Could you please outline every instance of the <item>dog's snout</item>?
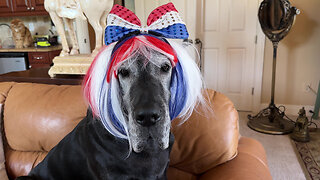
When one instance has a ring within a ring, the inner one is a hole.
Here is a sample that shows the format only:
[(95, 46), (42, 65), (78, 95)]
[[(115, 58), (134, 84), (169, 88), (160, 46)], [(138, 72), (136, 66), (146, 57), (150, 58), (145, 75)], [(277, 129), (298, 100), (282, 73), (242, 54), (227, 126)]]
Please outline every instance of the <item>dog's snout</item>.
[(160, 110), (159, 110), (155, 108), (145, 108), (138, 110), (136, 113), (136, 122), (141, 125), (146, 127), (154, 125), (157, 122), (161, 119), (160, 114)]

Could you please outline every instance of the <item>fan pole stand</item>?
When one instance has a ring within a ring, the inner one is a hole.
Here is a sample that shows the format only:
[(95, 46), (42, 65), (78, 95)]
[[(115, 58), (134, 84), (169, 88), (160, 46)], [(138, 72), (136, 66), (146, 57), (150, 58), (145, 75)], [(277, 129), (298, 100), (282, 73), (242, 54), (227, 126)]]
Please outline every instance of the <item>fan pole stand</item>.
[(278, 45), (278, 41), (274, 41), (273, 44), (273, 59), (272, 78), (271, 97), (271, 101), (268, 107), (262, 110), (256, 115), (255, 116), (249, 115), (248, 116), (249, 121), (248, 121), (247, 125), (252, 129), (259, 132), (268, 134), (279, 135), (291, 133), (294, 127), (294, 123), (289, 120), (290, 119), (285, 119), (285, 113), (280, 111), (278, 107), (275, 105), (274, 101), (275, 87), (276, 65), (277, 51)]

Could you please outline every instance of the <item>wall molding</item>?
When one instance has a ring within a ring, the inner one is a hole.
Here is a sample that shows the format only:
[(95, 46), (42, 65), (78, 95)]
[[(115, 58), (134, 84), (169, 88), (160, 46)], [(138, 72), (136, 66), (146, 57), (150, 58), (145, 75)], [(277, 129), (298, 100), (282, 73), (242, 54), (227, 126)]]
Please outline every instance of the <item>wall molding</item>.
[[(297, 105), (281, 104), (276, 104), (277, 106), (278, 107), (282, 105), (285, 106), (286, 109), (285, 114), (287, 115), (294, 116), (298, 116), (299, 109), (302, 109), (300, 108), (305, 107), (307, 117), (311, 117), (313, 115), (308, 111), (310, 110), (314, 111), (314, 106), (308, 105)], [(264, 108), (268, 107), (269, 104), (265, 103), (261, 103), (263, 104), (260, 104), (260, 110)]]

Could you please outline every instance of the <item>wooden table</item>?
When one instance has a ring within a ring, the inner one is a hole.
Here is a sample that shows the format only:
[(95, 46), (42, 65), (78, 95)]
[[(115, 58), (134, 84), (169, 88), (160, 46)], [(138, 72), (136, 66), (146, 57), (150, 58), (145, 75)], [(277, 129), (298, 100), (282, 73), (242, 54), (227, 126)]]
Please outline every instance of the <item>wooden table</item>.
[(36, 83), (47, 84), (66, 85), (80, 85), (84, 76), (78, 75), (58, 75), (52, 79), (48, 74), (49, 67), (45, 67), (43, 68), (37, 68), (31, 69), (24, 71), (12, 72), (0, 75), (0, 82), (25, 82)]

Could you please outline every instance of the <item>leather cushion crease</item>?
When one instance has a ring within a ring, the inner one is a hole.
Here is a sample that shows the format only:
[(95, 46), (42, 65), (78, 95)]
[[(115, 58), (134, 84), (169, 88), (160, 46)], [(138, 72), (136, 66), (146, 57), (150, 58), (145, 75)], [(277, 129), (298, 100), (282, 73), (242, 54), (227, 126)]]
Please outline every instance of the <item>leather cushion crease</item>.
[(8, 93), (12, 87), (15, 83), (13, 82), (9, 82), (11, 83), (0, 83), (0, 104), (4, 104), (5, 101), (8, 95)]
[[(257, 179), (258, 176), (262, 179), (272, 179), (267, 164), (265, 152), (260, 143), (252, 139), (243, 137), (239, 138), (238, 114), (230, 100), (222, 94), (211, 90), (206, 90), (208, 100), (208, 104), (213, 108), (213, 114), (199, 105), (191, 116), (184, 124), (180, 125), (181, 119), (175, 119), (172, 124), (172, 131), (175, 137), (175, 142), (170, 157), (170, 166), (167, 173), (169, 179), (193, 180), (198, 178), (203, 179)], [(31, 169), (44, 159), (47, 153), (85, 117), (87, 106), (83, 99), (81, 92), (81, 86), (62, 85), (64, 86), (27, 83), (16, 83), (6, 82), (0, 84), (0, 101), (4, 106), (3, 118), (4, 124), (5, 151), (6, 167), (8, 175), (12, 179), (18, 176), (27, 175)]]

